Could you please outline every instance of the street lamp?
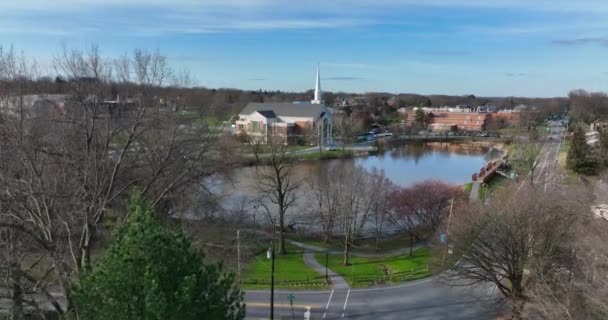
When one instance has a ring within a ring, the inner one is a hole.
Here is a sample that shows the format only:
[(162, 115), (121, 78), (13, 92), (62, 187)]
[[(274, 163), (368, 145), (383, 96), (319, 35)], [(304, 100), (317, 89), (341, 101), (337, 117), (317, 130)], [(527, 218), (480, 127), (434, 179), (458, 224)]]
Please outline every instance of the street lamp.
[(274, 291), (275, 269), (275, 254), (274, 233), (274, 227), (273, 229), (273, 234), (271, 242), (271, 245), (267, 252), (267, 258), (272, 260), (271, 261), (271, 283), (270, 304), (270, 320), (274, 320)]

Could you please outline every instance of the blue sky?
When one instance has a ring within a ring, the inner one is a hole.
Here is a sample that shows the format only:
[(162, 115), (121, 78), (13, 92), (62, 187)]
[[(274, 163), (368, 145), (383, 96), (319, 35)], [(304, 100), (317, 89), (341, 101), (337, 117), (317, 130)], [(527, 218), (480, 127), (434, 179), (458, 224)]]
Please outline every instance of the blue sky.
[(49, 65), (64, 43), (73, 48), (84, 48), (97, 43), (106, 57), (115, 57), (139, 48), (160, 51), (168, 56), (175, 68), (189, 68), (199, 86), (251, 89), (307, 90), (314, 86), (315, 64), (320, 62), (324, 90), (358, 92), (377, 91), (431, 94), (472, 94), (484, 96), (565, 96), (571, 89), (606, 90), (608, 82), (608, 1), (602, 0), (263, 0), (0, 0), (0, 44), (14, 47), (37, 59), (42, 68)]

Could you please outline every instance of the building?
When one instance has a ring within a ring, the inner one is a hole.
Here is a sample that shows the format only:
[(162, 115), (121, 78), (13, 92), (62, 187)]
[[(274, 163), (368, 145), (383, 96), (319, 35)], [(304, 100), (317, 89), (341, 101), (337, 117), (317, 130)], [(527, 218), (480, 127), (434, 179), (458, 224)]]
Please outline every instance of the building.
[[(426, 124), (429, 130), (436, 131), (452, 131), (456, 130), (467, 131), (484, 131), (489, 123), (492, 113), (485, 111), (479, 111), (479, 108), (474, 109), (457, 106), (458, 107), (426, 108), (422, 108), (422, 110), (425, 114)], [(415, 122), (417, 108), (412, 109), (414, 110), (407, 113), (407, 123), (411, 125)]]
[(269, 137), (278, 137), (286, 144), (305, 143), (315, 145), (324, 145), (332, 143), (333, 123), (333, 116), (330, 108), (326, 107), (322, 99), (322, 94), (319, 67), (317, 67), (316, 82), (313, 101), (307, 102), (256, 103), (249, 103), (239, 114), (239, 118), (236, 122), (235, 135), (247, 134), (253, 140), (267, 144)]
[(505, 110), (500, 110), (492, 113), (492, 121), (499, 123), (503, 123), (507, 125), (514, 126), (518, 126), (521, 122), (522, 114), (521, 109), (503, 109)]

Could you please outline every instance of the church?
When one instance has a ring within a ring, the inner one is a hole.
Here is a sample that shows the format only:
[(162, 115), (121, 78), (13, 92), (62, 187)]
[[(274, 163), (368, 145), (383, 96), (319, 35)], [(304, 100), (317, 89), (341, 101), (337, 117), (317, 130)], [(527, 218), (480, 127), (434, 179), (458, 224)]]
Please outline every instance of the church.
[(309, 102), (251, 103), (246, 106), (239, 114), (239, 118), (236, 122), (235, 135), (247, 134), (252, 141), (267, 143), (269, 138), (273, 137), (279, 139), (285, 144), (327, 145), (332, 143), (333, 121), (331, 110), (325, 106), (322, 97), (321, 83), (319, 67), (317, 66), (316, 84), (314, 94), (314, 99)]

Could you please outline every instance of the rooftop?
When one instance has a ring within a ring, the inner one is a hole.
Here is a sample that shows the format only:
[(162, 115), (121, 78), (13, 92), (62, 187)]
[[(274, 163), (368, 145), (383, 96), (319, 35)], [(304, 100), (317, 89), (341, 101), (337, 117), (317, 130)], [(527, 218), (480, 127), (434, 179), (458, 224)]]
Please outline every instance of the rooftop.
[[(323, 104), (301, 103), (279, 102), (281, 103), (250, 103), (239, 113), (242, 115), (248, 115), (254, 112), (271, 112), (276, 116), (299, 117), (319, 117), (322, 113), (327, 111), (327, 109)], [(263, 115), (268, 118), (266, 115), (262, 114)]]

